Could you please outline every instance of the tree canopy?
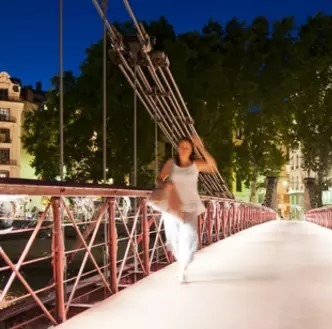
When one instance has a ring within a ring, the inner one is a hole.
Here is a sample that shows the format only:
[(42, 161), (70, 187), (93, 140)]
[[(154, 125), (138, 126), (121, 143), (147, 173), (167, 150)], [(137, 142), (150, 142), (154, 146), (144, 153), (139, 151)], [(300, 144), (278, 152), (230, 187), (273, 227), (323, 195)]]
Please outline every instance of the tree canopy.
[[(257, 17), (249, 24), (234, 19), (223, 25), (211, 19), (201, 30), (178, 35), (164, 17), (156, 21), (143, 23), (149, 34), (156, 37), (156, 49), (165, 51), (171, 62), (171, 70), (194, 118), (197, 130), (216, 159), (222, 175), (230, 183), (235, 173), (249, 184), (257, 180), (258, 175), (277, 174), (286, 160), (288, 149), (300, 144), (303, 150), (305, 168), (317, 171), (322, 178), (331, 164), (332, 146), (331, 80), (332, 72), (332, 18), (318, 13), (299, 28), (295, 27), (294, 19), (290, 17), (271, 23), (264, 17)], [(65, 116), (64, 121), (66, 178), (82, 181), (100, 181), (102, 177), (102, 43), (98, 42), (87, 49), (80, 73), (76, 78), (68, 71), (64, 77), (65, 93)], [(116, 183), (123, 184), (126, 175), (131, 174), (133, 166), (133, 91), (117, 67), (108, 58), (107, 81), (107, 153), (108, 177), (112, 177)], [(59, 102), (58, 79), (53, 78), (53, 89), (49, 92), (46, 106), (25, 115), (23, 143), (28, 152), (34, 156), (33, 165), (38, 175), (52, 180), (59, 173)], [(154, 124), (140, 104), (138, 110), (138, 142), (139, 186), (152, 183), (153, 173), (148, 171), (147, 167), (154, 157)], [(134, 30), (130, 23), (116, 25), (124, 33), (133, 34)], [(238, 146), (233, 141), (235, 133), (241, 131), (242, 143)]]

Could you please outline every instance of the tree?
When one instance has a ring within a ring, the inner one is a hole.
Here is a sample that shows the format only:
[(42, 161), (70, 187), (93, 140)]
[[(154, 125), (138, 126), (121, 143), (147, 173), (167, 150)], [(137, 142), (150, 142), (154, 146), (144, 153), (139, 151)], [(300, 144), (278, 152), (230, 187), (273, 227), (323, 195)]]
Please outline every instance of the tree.
[[(284, 18), (270, 25), (265, 17), (256, 17), (250, 25), (233, 19), (224, 26), (211, 20), (203, 27), (201, 32), (192, 32), (176, 35), (172, 26), (164, 18), (151, 22), (144, 22), (145, 28), (150, 35), (156, 37), (156, 49), (163, 51), (169, 56), (173, 74), (195, 121), (195, 126), (216, 159), (222, 174), (230, 186), (234, 173), (252, 186), (252, 197), (254, 201), (258, 175), (278, 174), (285, 161), (286, 149), (302, 142), (306, 168), (320, 172), (319, 177), (323, 177), (330, 160), (331, 118), (331, 18), (318, 15), (301, 28), (298, 36), (294, 36), (294, 18)], [(66, 178), (81, 181), (101, 181), (102, 175), (102, 43), (98, 42), (87, 49), (87, 56), (81, 66), (81, 72), (76, 78), (69, 74), (65, 75), (65, 116), (64, 121)], [(112, 177), (116, 184), (122, 184), (133, 168), (133, 91), (118, 68), (108, 59), (107, 157), (108, 177)], [(59, 90), (55, 79), (46, 106), (47, 110), (41, 109), (27, 114), (24, 126), (26, 131), (23, 142), (29, 153), (33, 155), (36, 172), (46, 178), (55, 178), (59, 171)], [(154, 157), (154, 123), (138, 101), (139, 184), (152, 184), (154, 174), (147, 168)], [(135, 31), (131, 23), (117, 24), (117, 28), (125, 35), (133, 35)], [(243, 131), (243, 144), (235, 147), (232, 138), (236, 130)]]
[[(48, 180), (53, 179), (59, 175), (60, 169), (60, 152), (59, 147), (60, 141), (59, 126), (60, 122), (59, 115), (59, 86), (57, 77), (52, 79), (52, 90), (48, 93), (47, 102), (36, 110), (32, 110), (25, 113), (23, 128), (22, 142), (28, 153), (34, 156), (31, 164), (35, 169), (36, 175)], [(64, 72), (64, 94), (66, 98), (68, 111), (65, 112), (65, 121), (70, 120), (73, 103), (73, 94), (75, 87), (76, 79), (71, 72)], [(65, 155), (69, 150), (69, 144), (65, 144)], [(65, 165), (69, 162), (65, 159)]]
[(184, 97), (188, 104), (188, 107), (195, 121), (196, 128), (207, 146), (216, 158), (219, 167), (228, 185), (231, 185), (232, 151), (232, 141), (231, 137), (232, 127), (232, 108), (225, 106), (228, 87), (226, 77), (223, 71), (222, 59), (221, 55), (223, 30), (220, 24), (211, 20), (207, 25), (203, 27), (202, 33), (195, 32), (182, 34), (178, 38), (178, 42), (181, 46), (178, 51), (178, 56), (173, 58), (173, 62), (177, 64), (179, 56), (182, 70), (173, 70), (176, 78), (180, 85)]
[(250, 26), (242, 28), (242, 38), (239, 37), (239, 25), (237, 27), (235, 37), (229, 38), (228, 47), (232, 49), (233, 44), (236, 50), (229, 51), (232, 56), (228, 59), (231, 64), (235, 53), (240, 55), (230, 74), (233, 78), (234, 91), (232, 96), (235, 103), (234, 116), (235, 125), (239, 131), (243, 131), (243, 143), (235, 148), (235, 169), (238, 176), (251, 186), (251, 201), (256, 201), (257, 179), (259, 175), (277, 175), (286, 161), (286, 150), (290, 140), (290, 135), (289, 123), (291, 122), (292, 114), (286, 101), (289, 92), (286, 87), (287, 83), (284, 80), (290, 67), (290, 54), (292, 50), (292, 39), (290, 35), (293, 28), (293, 19), (284, 19), (275, 23), (271, 31), (267, 20), (263, 17), (256, 17)]
[[(102, 132), (102, 43), (98, 42), (87, 49), (87, 55), (81, 66), (81, 71), (78, 77), (74, 77), (70, 74), (64, 78), (65, 91), (64, 126), (65, 149), (64, 156), (66, 179), (69, 180), (98, 182), (102, 180), (102, 143), (103, 139)], [(133, 103), (134, 93), (123, 75), (109, 57), (107, 63), (107, 92), (108, 96), (107, 121), (107, 152), (108, 178), (113, 178), (116, 184), (123, 184), (127, 175), (131, 176), (133, 169)], [(28, 151), (34, 158), (32, 165), (36, 169), (36, 174), (48, 179), (55, 179), (59, 174), (59, 90), (58, 81), (55, 77), (45, 107), (27, 114), (24, 126), (25, 133), (23, 137), (23, 142)], [(149, 185), (153, 183), (154, 173), (147, 167), (154, 158), (154, 123), (138, 100), (138, 185)], [(156, 21), (143, 23), (150, 35), (155, 36), (157, 41), (156, 48), (161, 50), (167, 45), (172, 48), (176, 41), (176, 36), (173, 28), (163, 17)], [(132, 35), (137, 34), (131, 23), (115, 24), (119, 31), (125, 35)], [(46, 127), (45, 122), (50, 122)]]
[(332, 17), (319, 14), (314, 17), (308, 19), (307, 23), (300, 27), (299, 36), (296, 44), (297, 66), (293, 73), (294, 77), (293, 81), (294, 85), (293, 92), (290, 98), (291, 103), (295, 107), (296, 137), (302, 148), (304, 169), (317, 172), (317, 205), (322, 206), (322, 191), (324, 187), (325, 179), (328, 170), (332, 165), (332, 99), (331, 95), (332, 79)]
[[(64, 136), (65, 140), (64, 161), (66, 169), (66, 179), (80, 181), (101, 181), (103, 176), (102, 171), (102, 48), (100, 42), (88, 48), (86, 58), (81, 67), (81, 73), (79, 77), (75, 78), (69, 73), (64, 76), (64, 97), (65, 101), (64, 118)], [(113, 178), (116, 184), (124, 184), (126, 175), (131, 173), (133, 166), (133, 92), (118, 69), (108, 59), (108, 85), (107, 146), (107, 163), (109, 167), (108, 176)], [(35, 157), (32, 164), (37, 174), (46, 179), (55, 179), (59, 174), (59, 89), (56, 77), (53, 81), (53, 89), (48, 93), (48, 97), (45, 107), (32, 112), (27, 113), (24, 125), (23, 143), (29, 153)], [(142, 176), (147, 184), (152, 182), (152, 178), (146, 173), (145, 166), (152, 160), (153, 146), (151, 142), (146, 136), (153, 136), (153, 124), (144, 110), (139, 106), (138, 126), (139, 138), (139, 157), (138, 161), (139, 167), (138, 174)]]

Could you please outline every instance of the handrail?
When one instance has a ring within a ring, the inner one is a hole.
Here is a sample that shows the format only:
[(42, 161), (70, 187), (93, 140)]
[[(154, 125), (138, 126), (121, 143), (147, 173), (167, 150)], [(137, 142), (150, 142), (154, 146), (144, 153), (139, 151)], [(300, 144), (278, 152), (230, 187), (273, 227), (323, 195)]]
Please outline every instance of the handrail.
[(306, 221), (311, 222), (316, 224), (327, 228), (332, 229), (332, 205), (328, 205), (323, 207), (312, 209), (306, 212), (305, 215)]
[[(50, 200), (41, 215), (32, 223), (28, 222), (26, 227), (16, 228), (9, 232), (1, 235), (0, 260), (0, 322), (15, 321), (17, 327), (39, 320), (43, 324), (59, 324), (77, 312), (77, 307), (84, 299), (84, 305), (92, 304), (122, 290), (153, 272), (173, 262), (173, 258), (166, 246), (162, 215), (148, 206), (147, 199), (151, 190), (92, 184), (79, 184), (16, 179), (0, 179), (0, 194), (8, 197), (21, 196), (47, 196)], [(252, 226), (276, 219), (277, 214), (271, 209), (258, 205), (238, 201), (207, 196), (201, 196), (207, 211), (198, 218), (199, 249), (209, 245)], [(80, 217), (81, 204), (75, 203), (75, 199), (92, 200), (93, 210), (88, 217)], [(21, 294), (15, 294), (14, 282), (20, 282), (25, 288)], [(43, 272), (43, 281), (35, 280), (36, 270)], [(16, 224), (22, 225), (23, 219)]]

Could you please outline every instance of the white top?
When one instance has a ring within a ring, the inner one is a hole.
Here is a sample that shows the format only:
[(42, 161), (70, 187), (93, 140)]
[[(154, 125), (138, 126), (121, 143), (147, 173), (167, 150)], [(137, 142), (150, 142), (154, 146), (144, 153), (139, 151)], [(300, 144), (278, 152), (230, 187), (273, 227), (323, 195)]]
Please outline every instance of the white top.
[(181, 167), (175, 164), (174, 160), (170, 176), (171, 181), (174, 183), (175, 188), (178, 193), (181, 200), (183, 204), (183, 212), (197, 213), (198, 215), (205, 212), (205, 208), (200, 198), (198, 191), (198, 180), (199, 172), (195, 163), (187, 167)]

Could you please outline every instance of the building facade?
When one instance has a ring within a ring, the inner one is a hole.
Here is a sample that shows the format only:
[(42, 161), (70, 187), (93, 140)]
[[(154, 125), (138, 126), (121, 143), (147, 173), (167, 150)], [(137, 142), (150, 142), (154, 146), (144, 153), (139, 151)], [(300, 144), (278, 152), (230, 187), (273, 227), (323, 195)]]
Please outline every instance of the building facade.
[(0, 178), (11, 177), (20, 177), (20, 171), (21, 165), (20, 161), (21, 149), (21, 129), (22, 123), (21, 121), (24, 108), (24, 102), (21, 96), (21, 88), (20, 81), (16, 79), (12, 79), (7, 72), (1, 72), (0, 75)]
[(41, 91), (41, 84), (37, 83), (35, 91), (31, 86), (22, 88), (20, 80), (12, 78), (7, 72), (0, 72), (0, 178), (12, 177), (31, 178), (35, 178), (34, 171), (30, 166), (31, 158), (24, 149), (21, 142), (22, 130), (22, 126), (24, 118), (24, 112), (35, 109), (45, 100), (45, 93)]
[(286, 165), (284, 166), (283, 166), (281, 171), (278, 177), (277, 184), (277, 210), (280, 217), (286, 219), (290, 219), (291, 217), (291, 207), (289, 191), (290, 187), (288, 171), (288, 166)]
[[(308, 171), (303, 169), (303, 162), (301, 149), (300, 147), (290, 152), (289, 167), (288, 174), (289, 172), (289, 179), (290, 185), (289, 192), (291, 208), (291, 218), (298, 219), (303, 219), (305, 211), (304, 198), (305, 187), (304, 182), (305, 178), (311, 178), (316, 179), (316, 173), (312, 171)], [(326, 178), (326, 182), (324, 191), (322, 191), (322, 199), (323, 205), (332, 205), (332, 168), (328, 174)]]
[(290, 153), (288, 169), (289, 179), (289, 187), (290, 209), (290, 219), (303, 219), (305, 210), (304, 203), (304, 188), (305, 190), (304, 182), (304, 178), (309, 176), (302, 168), (302, 157), (301, 148), (296, 148), (298, 149), (291, 150)]

